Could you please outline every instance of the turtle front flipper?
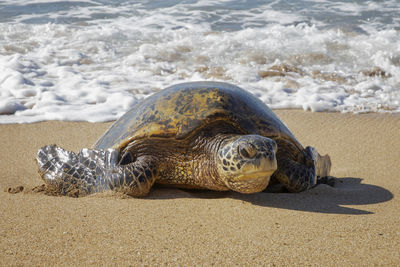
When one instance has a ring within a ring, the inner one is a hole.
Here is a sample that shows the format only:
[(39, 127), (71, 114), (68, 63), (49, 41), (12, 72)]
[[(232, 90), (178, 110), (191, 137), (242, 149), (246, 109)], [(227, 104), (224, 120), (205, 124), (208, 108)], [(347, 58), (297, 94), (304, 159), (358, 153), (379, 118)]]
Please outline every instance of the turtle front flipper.
[(83, 149), (77, 154), (65, 150), (54, 145), (51, 145), (40, 148), (37, 154), (37, 159), (39, 167), (39, 173), (49, 189), (57, 194), (73, 196), (82, 196), (93, 193), (108, 190), (113, 190), (120, 191), (133, 196), (142, 196), (148, 193), (156, 178), (156, 170), (154, 160), (149, 157), (139, 157), (133, 162), (123, 165), (118, 165), (119, 151), (115, 149), (99, 150)]
[[(304, 162), (300, 163), (289, 158), (284, 158), (278, 159), (278, 171), (274, 173), (274, 177), (280, 182), (291, 192), (300, 192), (309, 189), (313, 187), (317, 184), (317, 180), (329, 176), (331, 165), (330, 157), (328, 155), (322, 156), (317, 152), (315, 148), (311, 147), (307, 147), (302, 151), (303, 155), (303, 161)], [(324, 183), (322, 179), (320, 183)]]

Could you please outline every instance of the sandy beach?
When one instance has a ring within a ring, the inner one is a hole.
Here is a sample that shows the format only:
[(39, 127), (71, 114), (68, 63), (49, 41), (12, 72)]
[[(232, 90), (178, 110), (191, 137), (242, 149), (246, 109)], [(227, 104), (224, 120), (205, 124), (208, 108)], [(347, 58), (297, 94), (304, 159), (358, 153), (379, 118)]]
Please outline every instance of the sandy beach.
[[(332, 160), (332, 175), (338, 178), (336, 187), (321, 185), (309, 191), (297, 194), (281, 193), (262, 193), (246, 195), (230, 192), (188, 191), (171, 188), (154, 188), (148, 197), (136, 199), (109, 192), (81, 198), (58, 197), (32, 192), (33, 188), (42, 184), (35, 161), (36, 151), (41, 146), (54, 143), (73, 151), (92, 145), (111, 123), (47, 122), (31, 124), (20, 124), (0, 125), (0, 266), (76, 266), (115, 265), (119, 266), (158, 265), (176, 265), (305, 266), (400, 266), (400, 173), (400, 115), (380, 114), (366, 114), (314, 113), (295, 110), (277, 110), (278, 114), (304, 146), (309, 145), (315, 146), (322, 154), (328, 153)], [(25, 187), (22, 192), (13, 194), (8, 192), (10, 188), (14, 190), (19, 186)]]

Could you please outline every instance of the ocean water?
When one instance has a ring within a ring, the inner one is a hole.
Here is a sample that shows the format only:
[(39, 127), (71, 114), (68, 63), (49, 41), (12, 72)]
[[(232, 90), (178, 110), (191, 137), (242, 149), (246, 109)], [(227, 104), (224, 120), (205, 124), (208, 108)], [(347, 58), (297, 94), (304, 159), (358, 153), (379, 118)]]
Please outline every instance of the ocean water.
[(272, 108), (296, 108), (313, 111), (362, 112), (400, 112), (400, 0), (377, 1), (277, 0), (273, 1), (229, 0), (218, 1), (204, 0), (178, 1), (76, 0), (72, 1), (50, 0), (2, 0), (0, 4), (0, 123), (25, 123), (48, 120), (65, 120), (99, 122), (117, 119), (138, 101), (170, 85), (187, 81), (208, 80), (230, 82), (252, 92)]

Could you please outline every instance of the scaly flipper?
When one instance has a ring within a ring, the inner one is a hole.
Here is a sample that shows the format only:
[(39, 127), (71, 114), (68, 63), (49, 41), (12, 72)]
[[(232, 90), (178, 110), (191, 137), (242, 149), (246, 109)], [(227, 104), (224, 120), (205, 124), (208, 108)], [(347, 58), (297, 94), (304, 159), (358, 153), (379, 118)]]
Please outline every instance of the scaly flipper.
[(39, 167), (39, 173), (49, 188), (59, 194), (66, 195), (77, 195), (81, 196), (93, 193), (112, 189), (113, 190), (122, 191), (127, 194), (135, 196), (142, 196), (147, 194), (156, 179), (156, 166), (152, 157), (144, 156), (138, 158), (133, 162), (123, 165), (118, 165), (119, 150), (112, 149), (104, 150), (97, 150), (83, 149), (77, 154), (65, 150), (54, 145), (51, 145), (40, 148), (37, 154), (37, 159)]
[(300, 163), (287, 158), (278, 161), (278, 171), (273, 175), (291, 192), (300, 192), (312, 188), (318, 183), (325, 183), (330, 185), (334, 185), (334, 180), (328, 177), (330, 172), (331, 164), (330, 158), (328, 155), (322, 156), (312, 147), (307, 147), (303, 150), (304, 162)]

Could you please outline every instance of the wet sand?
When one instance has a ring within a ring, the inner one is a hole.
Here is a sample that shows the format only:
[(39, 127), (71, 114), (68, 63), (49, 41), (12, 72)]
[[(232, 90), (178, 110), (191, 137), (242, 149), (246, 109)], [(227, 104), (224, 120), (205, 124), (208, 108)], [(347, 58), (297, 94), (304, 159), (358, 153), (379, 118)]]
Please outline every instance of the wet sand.
[[(54, 143), (74, 151), (92, 145), (111, 123), (46, 122), (34, 124), (12, 125), (0, 125), (0, 266), (10, 266), (59, 265), (63, 266), (118, 265), (241, 265), (302, 266), (307, 265), (330, 266), (400, 266), (400, 200), (400, 115), (376, 114), (365, 114), (313, 113), (294, 110), (280, 110), (276, 112), (303, 144), (315, 146), (321, 153), (329, 153), (332, 159), (332, 175), (339, 178), (336, 187), (321, 185), (309, 191), (297, 194), (281, 193), (262, 193), (246, 195), (231, 192), (187, 191), (170, 188), (155, 188), (148, 197), (136, 199), (109, 192), (81, 198), (58, 197), (32, 192), (32, 188), (43, 184), (38, 174), (35, 159), (37, 149), (42, 145)], [(7, 192), (9, 187), (15, 189), (19, 186), (25, 187), (22, 192), (14, 194)]]

